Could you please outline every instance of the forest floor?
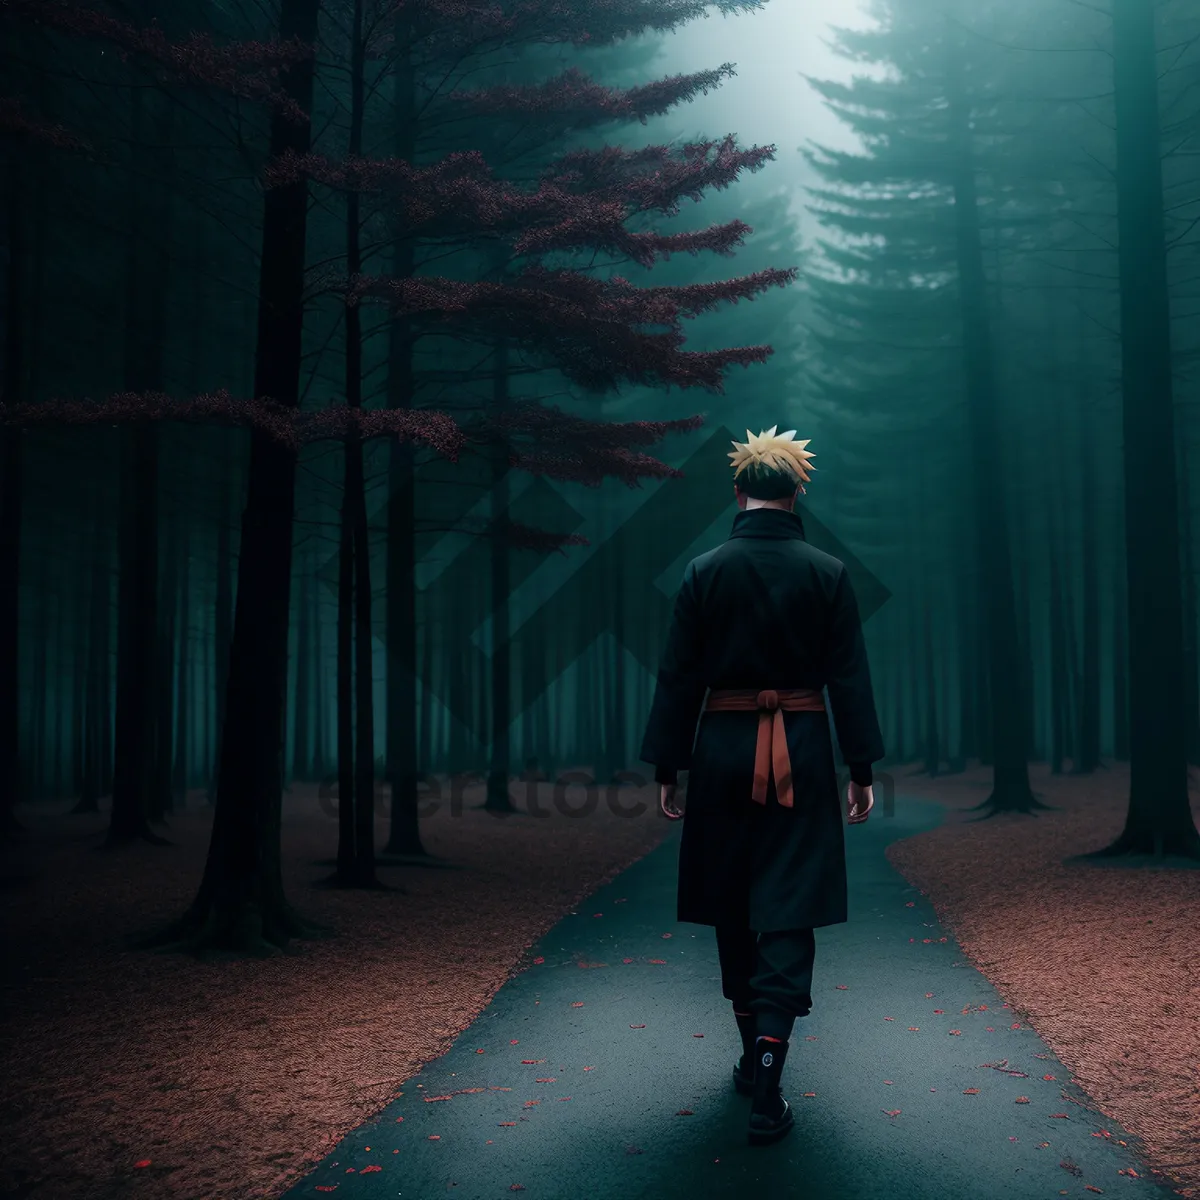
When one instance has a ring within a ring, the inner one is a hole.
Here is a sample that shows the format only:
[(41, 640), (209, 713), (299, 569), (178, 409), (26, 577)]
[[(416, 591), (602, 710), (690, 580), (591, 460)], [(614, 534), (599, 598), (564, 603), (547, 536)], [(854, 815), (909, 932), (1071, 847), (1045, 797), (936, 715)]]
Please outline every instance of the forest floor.
[[(1127, 764), (1114, 764), (1088, 776), (1051, 775), (1045, 763), (1031, 766), (1033, 791), (1060, 810), (1031, 816), (1007, 815), (976, 823), (979, 813), (967, 811), (986, 799), (991, 789), (990, 770), (931, 778), (895, 770), (898, 792), (946, 804), (948, 817), (938, 829), (888, 846), (888, 861), (924, 892), (968, 958), (1027, 1018), (1101, 1110), (1139, 1137), (1154, 1166), (1178, 1180), (1182, 1195), (1200, 1198), (1200, 877), (1200, 869), (1062, 865), (1065, 858), (1105, 847), (1123, 830), (1130, 777)], [(1193, 780), (1191, 791), (1192, 816), (1200, 824), (1200, 792)]]
[[(3, 862), (4, 1061), (0, 1196), (75, 1200), (276, 1197), (345, 1136), (379, 1112), (420, 1067), (440, 1057), (507, 981), (527, 965), (524, 953), (582, 899), (661, 843), (675, 826), (656, 816), (652, 789), (622, 790), (622, 802), (646, 801), (642, 816), (622, 819), (601, 806), (583, 819), (554, 812), (547, 784), (539, 791), (549, 819), (499, 818), (472, 808), (483, 796), (468, 788), (460, 816), (442, 811), (421, 823), (426, 846), (452, 864), (444, 869), (385, 866), (379, 875), (404, 890), (358, 894), (318, 888), (336, 843), (336, 820), (320, 806), (315, 786), (297, 786), (285, 800), (284, 869), (289, 896), (302, 912), (339, 930), (336, 939), (304, 943), (301, 955), (262, 961), (204, 963), (125, 950), (125, 937), (177, 916), (192, 898), (202, 872), (212, 814), (199, 799), (171, 819), (171, 846), (97, 852), (104, 816), (65, 817), (66, 805), (29, 806), (20, 815), (31, 827), (26, 849)], [(889, 845), (887, 859), (926, 895), (967, 956), (1031, 1023), (1098, 1106), (1137, 1137), (1185, 1196), (1200, 1198), (1200, 947), (1200, 872), (1062, 867), (1063, 857), (1103, 845), (1122, 828), (1128, 775), (1117, 766), (1090, 777), (1053, 777), (1035, 767), (1034, 786), (1061, 811), (973, 823), (967, 810), (988, 794), (988, 772), (932, 779), (895, 770), (899, 793), (947, 805), (944, 825)]]

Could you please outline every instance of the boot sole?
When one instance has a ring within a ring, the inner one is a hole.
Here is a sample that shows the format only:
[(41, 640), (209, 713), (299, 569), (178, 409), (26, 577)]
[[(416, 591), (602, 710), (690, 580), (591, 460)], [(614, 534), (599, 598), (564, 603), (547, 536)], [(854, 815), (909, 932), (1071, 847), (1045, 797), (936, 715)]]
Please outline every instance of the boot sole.
[(762, 1129), (751, 1127), (748, 1131), (748, 1144), (753, 1145), (767, 1145), (781, 1139), (794, 1127), (795, 1118), (789, 1103), (778, 1124), (768, 1129)]

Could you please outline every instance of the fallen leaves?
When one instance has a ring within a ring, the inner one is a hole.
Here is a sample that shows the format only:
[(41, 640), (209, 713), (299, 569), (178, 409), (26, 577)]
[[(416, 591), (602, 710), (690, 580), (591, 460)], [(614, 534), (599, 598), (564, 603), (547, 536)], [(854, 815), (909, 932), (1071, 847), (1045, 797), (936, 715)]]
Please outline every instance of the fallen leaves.
[(648, 962), (653, 965), (665, 965), (666, 960), (658, 959), (649, 959)]
[(497, 1123), (499, 1127), (515, 1127), (517, 1123), (512, 1121), (506, 1121)]
[(693, 1110), (683, 1109), (677, 1111), (675, 1115), (680, 1116), (690, 1116), (694, 1115)]
[(893, 1110), (881, 1110), (888, 1116), (893, 1118), (901, 1114), (902, 1110), (897, 1109)]
[(962, 1094), (967, 1095), (976, 1095), (980, 1094), (980, 1089), (976, 1088), (969, 1088), (963, 1090)]
[(662, 939), (670, 939), (674, 935), (668, 932), (661, 935)]
[(572, 1002), (572, 1008), (584, 1007), (584, 1002)]
[(848, 985), (843, 984), (839, 984), (835, 986), (837, 990), (848, 990)]
[(521, 1060), (521, 1065), (535, 1065), (544, 1063), (548, 1060), (543, 1059), (539, 1060)]
[(1021, 1104), (1027, 1104), (1031, 1102), (1029, 1098), (1024, 1096), (1020, 1096), (1015, 1099), (1014, 1103)]
[(1049, 1117), (1056, 1119), (1069, 1119), (1068, 1113), (1052, 1113)]
[(143, 1169), (152, 1165), (152, 1160), (144, 1159), (134, 1163), (134, 1167), (137, 1169)]
[(542, 965), (545, 961), (544, 956), (538, 956), (533, 959), (533, 963), (536, 965)]
[(697, 1038), (703, 1038), (705, 1035), (702, 1033), (693, 1033), (692, 1037)]
[(371, 1165), (362, 1168), (359, 1174), (374, 1173), (382, 1172), (382, 1167), (379, 1165)]
[(631, 1024), (630, 1027), (632, 1029), (643, 1029), (647, 1027), (644, 1023), (642, 1024)]
[(543, 1078), (534, 1079), (536, 1083), (545, 1084), (551, 1083), (557, 1081), (557, 1077), (547, 1077)]

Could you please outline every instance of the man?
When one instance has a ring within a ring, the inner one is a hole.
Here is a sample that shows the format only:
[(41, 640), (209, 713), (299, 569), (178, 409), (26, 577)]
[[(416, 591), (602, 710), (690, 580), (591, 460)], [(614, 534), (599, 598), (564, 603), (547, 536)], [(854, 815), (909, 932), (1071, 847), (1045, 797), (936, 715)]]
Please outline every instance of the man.
[(753, 1095), (747, 1138), (753, 1145), (776, 1141), (792, 1128), (795, 1118), (779, 1086), (794, 1021), (810, 1012), (815, 928), (847, 921), (844, 837), (830, 727), (821, 690), (827, 691), (840, 747), (850, 770), (848, 821), (862, 823), (873, 805), (871, 764), (884, 756), (857, 604), (844, 564), (807, 544), (795, 501), (809, 479), (807, 442), (773, 428), (733, 446), (734, 490), (739, 510), (728, 541), (688, 563), (674, 610), (640, 758), (655, 765), (662, 813), (673, 820), (684, 816), (676, 801), (677, 771), (691, 769), (679, 861), (677, 919), (715, 927), (724, 996), (732, 1002), (744, 1049), (733, 1075), (737, 1091)]

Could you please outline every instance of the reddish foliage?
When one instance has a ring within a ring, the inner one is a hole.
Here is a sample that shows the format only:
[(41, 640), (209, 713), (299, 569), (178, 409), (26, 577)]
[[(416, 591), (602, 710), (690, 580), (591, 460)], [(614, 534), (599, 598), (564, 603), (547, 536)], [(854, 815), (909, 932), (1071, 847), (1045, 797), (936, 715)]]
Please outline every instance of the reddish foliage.
[(120, 424), (148, 420), (169, 420), (207, 422), (250, 427), (295, 449), (308, 442), (345, 437), (352, 432), (362, 439), (389, 436), (426, 443), (445, 457), (455, 460), (464, 440), (458, 425), (446, 414), (416, 410), (354, 410), (343, 406), (307, 414), (269, 400), (240, 400), (223, 389), (180, 400), (163, 393), (115, 393), (102, 401), (53, 399), (40, 404), (0, 405), (0, 424), (21, 426)]
[(0, 134), (7, 135), (51, 146), (58, 149), (80, 152), (89, 152), (92, 148), (86, 140), (63, 125), (43, 120), (26, 113), (18, 101), (10, 97), (2, 97), (0, 101)]
[(231, 95), (265, 102), (298, 120), (306, 118), (277, 85), (278, 70), (311, 55), (313, 50), (296, 41), (247, 41), (218, 45), (206, 34), (191, 34), (177, 41), (170, 41), (157, 25), (137, 27), (99, 10), (59, 0), (0, 0), (0, 12), (71, 36), (107, 42), (124, 55), (135, 55), (152, 63), (174, 79), (214, 87)]

